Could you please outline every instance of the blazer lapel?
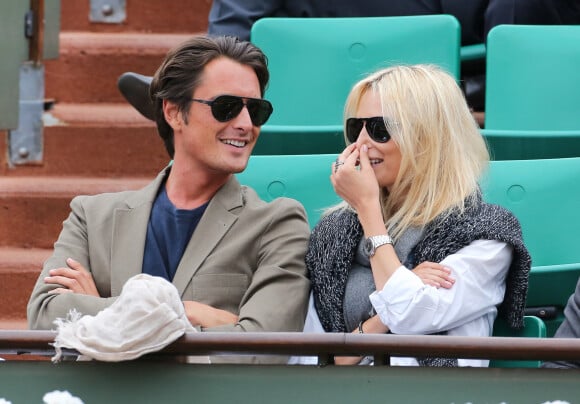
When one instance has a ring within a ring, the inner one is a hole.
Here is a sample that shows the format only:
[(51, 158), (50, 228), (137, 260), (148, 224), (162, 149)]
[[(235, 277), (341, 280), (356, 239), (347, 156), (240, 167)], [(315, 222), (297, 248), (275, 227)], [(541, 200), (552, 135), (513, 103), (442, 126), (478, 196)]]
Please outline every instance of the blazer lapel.
[(187, 285), (207, 257), (236, 221), (238, 216), (234, 211), (243, 206), (243, 202), (241, 192), (241, 187), (234, 175), (230, 179), (215, 195), (211, 200), (190, 241), (187, 246), (176, 272), (173, 282), (182, 297)]
[(126, 201), (128, 207), (117, 209), (114, 214), (111, 249), (111, 290), (112, 296), (118, 296), (128, 279), (142, 272), (142, 265), (148, 224), (153, 203), (164, 178), (168, 172), (166, 168), (154, 181), (141, 190), (131, 195)]

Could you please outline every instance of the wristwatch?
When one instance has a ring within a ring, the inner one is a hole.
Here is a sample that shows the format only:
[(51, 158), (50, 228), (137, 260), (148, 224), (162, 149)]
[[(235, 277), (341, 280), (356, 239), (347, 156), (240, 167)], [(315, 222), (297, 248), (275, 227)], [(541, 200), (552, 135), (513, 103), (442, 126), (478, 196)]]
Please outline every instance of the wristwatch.
[(386, 235), (378, 235), (369, 237), (364, 240), (363, 249), (364, 253), (370, 258), (374, 256), (377, 249), (381, 246), (387, 244), (394, 244), (390, 236), (385, 234)]

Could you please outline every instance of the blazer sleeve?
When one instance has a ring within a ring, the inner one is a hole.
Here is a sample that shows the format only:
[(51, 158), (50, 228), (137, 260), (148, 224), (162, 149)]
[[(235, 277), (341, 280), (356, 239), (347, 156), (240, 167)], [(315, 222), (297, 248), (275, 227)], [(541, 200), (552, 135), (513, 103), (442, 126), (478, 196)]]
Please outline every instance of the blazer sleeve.
[[(66, 318), (69, 312), (73, 308), (85, 315), (95, 315), (100, 311), (109, 306), (115, 301), (115, 297), (101, 298), (73, 293), (51, 294), (51, 290), (56, 289), (58, 285), (44, 284), (44, 278), (48, 276), (51, 269), (62, 267), (66, 267), (66, 259), (70, 257), (75, 259), (91, 272), (91, 266), (89, 261), (87, 219), (83, 203), (84, 197), (75, 197), (70, 204), (71, 210), (69, 216), (63, 223), (63, 228), (55, 245), (52, 256), (45, 261), (43, 268), (35, 285), (28, 303), (27, 312), (28, 325), (32, 329), (52, 329), (56, 318)], [(110, 282), (106, 287), (96, 281), (98, 289), (102, 296), (106, 295), (104, 289), (109, 289)], [(102, 278), (93, 274), (93, 278)]]
[[(304, 208), (295, 201), (284, 198), (272, 202), (271, 220), (258, 241), (259, 259), (253, 277), (240, 305), (238, 324), (203, 329), (203, 331), (266, 332), (297, 332), (303, 330), (306, 314), (310, 289), (310, 282), (306, 275), (305, 256), (309, 234), (309, 228)], [(222, 362), (244, 362), (243, 356), (234, 360), (230, 357), (212, 357), (212, 363)], [(270, 357), (250, 357), (249, 362), (278, 362)], [(286, 359), (281, 357), (279, 363), (285, 363)]]

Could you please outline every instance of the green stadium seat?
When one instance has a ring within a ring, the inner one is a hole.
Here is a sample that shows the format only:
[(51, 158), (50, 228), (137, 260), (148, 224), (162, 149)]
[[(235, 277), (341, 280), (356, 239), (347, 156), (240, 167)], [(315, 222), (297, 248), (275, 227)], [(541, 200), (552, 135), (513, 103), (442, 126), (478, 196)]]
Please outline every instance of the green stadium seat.
[(311, 229), (316, 224), (325, 209), (338, 203), (340, 199), (335, 193), (329, 178), (332, 165), (336, 158), (336, 154), (293, 155), (252, 156), (247, 167), (243, 172), (236, 175), (240, 183), (249, 186), (255, 190), (262, 199), (270, 201), (278, 197), (287, 197), (295, 199), (301, 202), (305, 208)]
[(343, 151), (346, 145), (343, 132), (343, 127), (340, 123), (339, 125), (268, 125), (262, 126), (260, 136), (252, 153), (254, 155), (289, 155), (312, 154), (337, 154)]
[(265, 96), (274, 104), (274, 111), (268, 123), (262, 127), (262, 133), (253, 154), (285, 154), (338, 153), (344, 148), (344, 139), (336, 133), (342, 134), (343, 111), (346, 98), (353, 84), (377, 69), (397, 64), (433, 63), (441, 66), (458, 78), (460, 66), (460, 25), (452, 15), (425, 15), (423, 16), (339, 18), (266, 18), (258, 20), (252, 27), (251, 41), (261, 48), (268, 57), (271, 80)]
[(482, 132), (489, 144), (493, 159), (526, 159), (572, 157), (580, 157), (580, 45), (580, 26), (566, 25), (555, 26), (527, 25), (500, 25), (490, 31), (487, 41), (485, 128)]
[(541, 159), (576, 157), (580, 157), (580, 130), (516, 130), (482, 129), (482, 133), (486, 140), (493, 160)]
[[(524, 316), (524, 327), (520, 330), (512, 330), (502, 318), (497, 318), (494, 324), (493, 336), (502, 337), (516, 337), (539, 338), (546, 338), (546, 327), (543, 321), (539, 317), (533, 316)], [(540, 367), (540, 361), (501, 360), (490, 360), (490, 367), (513, 368), (519, 367), (522, 368), (536, 368)]]
[(563, 319), (562, 311), (569, 297), (574, 291), (577, 280), (580, 275), (580, 240), (577, 236), (580, 226), (580, 216), (578, 208), (580, 204), (580, 158), (502, 161), (492, 161), (486, 177), (481, 182), (483, 193), (487, 201), (501, 205), (513, 212), (521, 222), (524, 239), (532, 258), (532, 265), (527, 302), (528, 313), (537, 315), (545, 321), (548, 329), (548, 336), (552, 336)]

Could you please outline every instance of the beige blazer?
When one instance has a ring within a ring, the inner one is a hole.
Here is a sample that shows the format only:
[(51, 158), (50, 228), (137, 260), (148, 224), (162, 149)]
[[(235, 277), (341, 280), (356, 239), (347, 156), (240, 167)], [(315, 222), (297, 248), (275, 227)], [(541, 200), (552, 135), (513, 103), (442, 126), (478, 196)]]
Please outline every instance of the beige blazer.
[[(309, 228), (303, 207), (294, 199), (280, 198), (268, 203), (262, 201), (252, 189), (240, 185), (233, 175), (211, 200), (184, 253), (173, 280), (183, 300), (195, 300), (239, 315), (239, 324), (211, 329), (217, 331), (302, 331), (307, 307), (310, 284), (306, 276), (304, 258), (309, 236)], [(71, 212), (54, 247), (54, 253), (45, 263), (28, 303), (28, 322), (31, 329), (52, 329), (56, 318), (64, 318), (72, 307), (84, 314), (93, 315), (112, 304), (129, 278), (141, 272), (148, 221), (156, 194), (169, 170), (165, 168), (154, 181), (141, 190), (77, 197), (71, 201)], [(48, 294), (56, 286), (44, 284), (43, 280), (51, 268), (63, 267), (67, 257), (74, 258), (91, 271), (101, 298), (77, 294)]]

